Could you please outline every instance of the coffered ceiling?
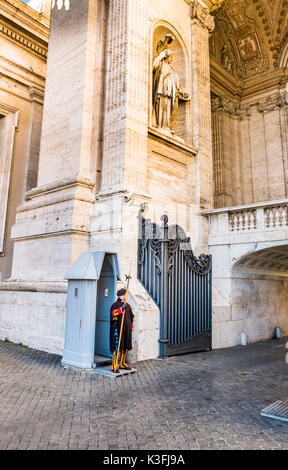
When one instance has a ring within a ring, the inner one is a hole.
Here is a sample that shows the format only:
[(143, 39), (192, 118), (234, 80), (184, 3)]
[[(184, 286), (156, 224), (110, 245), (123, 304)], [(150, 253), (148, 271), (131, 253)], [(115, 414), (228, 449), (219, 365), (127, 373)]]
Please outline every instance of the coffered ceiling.
[(213, 12), (215, 19), (215, 29), (211, 38), (211, 58), (228, 74), (244, 83), (257, 76), (273, 72), (287, 69), (288, 55), (288, 0), (225, 0), (221, 7)]

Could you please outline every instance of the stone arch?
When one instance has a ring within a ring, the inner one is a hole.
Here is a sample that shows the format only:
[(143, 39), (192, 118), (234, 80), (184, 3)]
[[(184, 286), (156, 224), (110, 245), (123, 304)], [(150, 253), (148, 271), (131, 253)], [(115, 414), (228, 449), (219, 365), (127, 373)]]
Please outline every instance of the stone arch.
[[(149, 81), (149, 124), (152, 125), (152, 65), (157, 53), (156, 50), (156, 46), (159, 40), (167, 33), (171, 34), (174, 38), (173, 42), (169, 47), (173, 52), (174, 57), (172, 65), (178, 75), (181, 88), (186, 90), (191, 95), (191, 87), (189, 81), (189, 58), (187, 49), (181, 36), (177, 30), (168, 22), (164, 20), (156, 20), (151, 28), (150, 35), (150, 48)], [(177, 114), (175, 116), (172, 122), (172, 131), (174, 131), (176, 135), (186, 141), (188, 140), (189, 128), (189, 117), (190, 101), (184, 102), (179, 101)]]
[(288, 245), (287, 241), (279, 241), (281, 242), (264, 243), (259, 243), (255, 250), (255, 243), (253, 246), (249, 246), (249, 250), (235, 261), (231, 269), (234, 271), (242, 268), (269, 274), (273, 273), (277, 273), (278, 276), (288, 276)]
[(286, 36), (286, 38), (285, 36), (286, 41), (285, 45), (283, 45), (279, 59), (279, 68), (288, 68), (288, 31)]

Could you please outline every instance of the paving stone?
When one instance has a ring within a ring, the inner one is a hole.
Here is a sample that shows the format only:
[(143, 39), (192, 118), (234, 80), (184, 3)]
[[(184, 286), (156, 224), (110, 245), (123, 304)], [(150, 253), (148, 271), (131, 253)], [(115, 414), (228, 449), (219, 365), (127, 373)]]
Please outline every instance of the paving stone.
[(79, 372), (61, 367), (61, 357), (43, 352), (0, 341), (0, 449), (87, 449), (120, 450), (251, 449), (288, 449), (288, 423), (270, 419), (260, 416), (261, 410), (277, 400), (287, 400), (288, 370), (285, 361), (285, 346), (286, 338), (239, 347), (191, 354), (158, 360), (145, 361), (135, 364), (136, 373), (114, 379), (85, 372)]

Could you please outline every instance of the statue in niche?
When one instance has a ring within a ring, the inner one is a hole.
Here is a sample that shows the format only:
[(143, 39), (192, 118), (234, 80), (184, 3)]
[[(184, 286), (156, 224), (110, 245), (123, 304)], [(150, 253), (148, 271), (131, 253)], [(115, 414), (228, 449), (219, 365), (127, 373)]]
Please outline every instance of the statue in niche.
[(166, 34), (158, 43), (156, 49), (158, 54), (153, 63), (153, 126), (171, 134), (175, 133), (171, 129), (171, 124), (173, 117), (177, 111), (179, 99), (185, 101), (189, 100), (188, 94), (184, 91), (180, 89), (179, 82), (179, 77), (171, 65), (173, 58), (173, 51), (167, 47), (174, 39), (171, 34)]
[(228, 54), (227, 47), (226, 45), (223, 45), (222, 50), (221, 48), (220, 55), (221, 65), (229, 72), (231, 72), (232, 67), (232, 63), (230, 59)]

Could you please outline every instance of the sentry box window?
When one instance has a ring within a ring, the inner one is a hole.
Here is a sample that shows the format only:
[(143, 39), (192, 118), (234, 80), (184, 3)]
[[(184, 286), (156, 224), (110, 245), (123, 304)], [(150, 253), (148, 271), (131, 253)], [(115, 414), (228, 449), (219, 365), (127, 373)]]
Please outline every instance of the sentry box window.
[(78, 288), (75, 288), (75, 295), (74, 293), (75, 297), (78, 297)]
[(109, 292), (108, 288), (105, 288), (104, 291), (104, 296), (107, 297), (108, 297), (109, 293)]

